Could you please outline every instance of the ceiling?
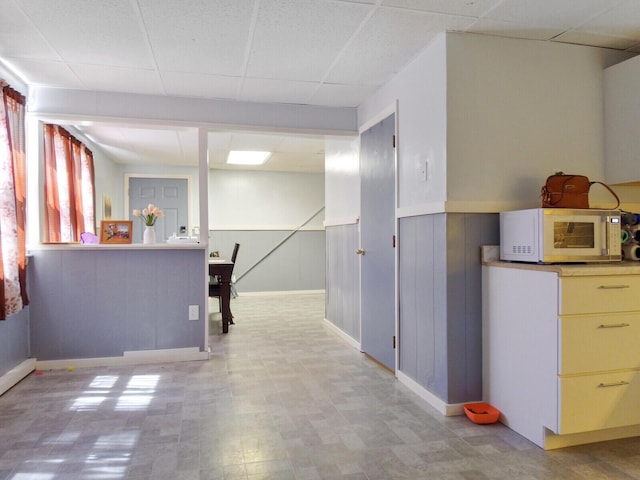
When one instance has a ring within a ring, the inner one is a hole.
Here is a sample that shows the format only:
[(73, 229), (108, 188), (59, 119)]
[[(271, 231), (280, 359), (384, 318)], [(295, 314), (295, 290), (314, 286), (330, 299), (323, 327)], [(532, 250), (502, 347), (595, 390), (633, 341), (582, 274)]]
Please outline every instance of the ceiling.
[[(29, 85), (79, 89), (243, 101), (347, 107), (356, 107), (414, 58), (440, 31), (457, 31), (604, 47), (640, 53), (640, 0), (182, 0), (0, 0), (0, 60)], [(105, 124), (76, 127), (90, 136), (114, 161), (194, 166), (197, 162), (197, 132), (192, 129)], [(221, 167), (227, 149), (268, 149), (275, 152), (265, 168), (274, 170), (323, 171), (323, 138), (226, 131), (210, 133), (211, 165)]]

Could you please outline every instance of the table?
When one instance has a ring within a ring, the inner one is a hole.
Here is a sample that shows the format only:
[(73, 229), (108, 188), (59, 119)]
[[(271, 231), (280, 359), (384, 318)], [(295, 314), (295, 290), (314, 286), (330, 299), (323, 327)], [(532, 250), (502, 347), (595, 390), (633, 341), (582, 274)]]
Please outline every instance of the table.
[(229, 324), (233, 324), (233, 317), (230, 308), (231, 281), (234, 263), (230, 261), (216, 258), (209, 258), (209, 276), (216, 276), (220, 279), (219, 290), (216, 295), (212, 295), (216, 285), (209, 285), (209, 296), (219, 296), (221, 301), (222, 328), (224, 333), (228, 333), (228, 328)]

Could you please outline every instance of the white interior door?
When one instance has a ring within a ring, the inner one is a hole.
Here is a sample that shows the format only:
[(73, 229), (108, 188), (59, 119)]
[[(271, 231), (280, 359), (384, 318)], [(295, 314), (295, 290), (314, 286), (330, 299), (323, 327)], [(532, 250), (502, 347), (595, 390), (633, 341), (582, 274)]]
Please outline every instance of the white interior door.
[(395, 224), (395, 157), (394, 153), (395, 113), (361, 134), (360, 166), (361, 186), (360, 251), (365, 250), (361, 257), (361, 350), (395, 372), (396, 365), (395, 356), (395, 255), (394, 246)]
[[(164, 242), (174, 233), (179, 236), (188, 235), (188, 184), (187, 179), (173, 178), (155, 178), (129, 177), (129, 210), (145, 208), (149, 203), (153, 203), (163, 211), (164, 216), (158, 219), (155, 227), (157, 242)], [(139, 218), (133, 218), (133, 243), (142, 243), (143, 225)]]

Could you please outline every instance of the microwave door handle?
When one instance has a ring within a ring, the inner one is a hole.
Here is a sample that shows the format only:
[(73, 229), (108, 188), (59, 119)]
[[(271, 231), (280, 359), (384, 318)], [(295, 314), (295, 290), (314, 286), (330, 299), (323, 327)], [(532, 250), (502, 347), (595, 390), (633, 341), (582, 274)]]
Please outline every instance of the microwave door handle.
[(603, 246), (602, 251), (604, 255), (610, 255), (610, 247), (609, 243), (610, 235), (610, 216), (605, 216), (601, 218), (605, 225), (605, 227), (602, 231), (602, 236), (603, 236), (601, 245)]

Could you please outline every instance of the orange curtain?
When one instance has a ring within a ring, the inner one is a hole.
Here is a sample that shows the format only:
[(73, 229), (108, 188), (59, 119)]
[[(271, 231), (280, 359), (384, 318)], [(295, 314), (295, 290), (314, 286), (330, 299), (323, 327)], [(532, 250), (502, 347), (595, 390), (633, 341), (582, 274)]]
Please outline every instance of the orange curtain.
[(95, 187), (95, 176), (93, 154), (88, 148), (82, 146), (81, 150), (82, 182), (82, 194), (84, 206), (83, 212), (84, 224), (84, 231), (94, 233), (96, 232), (96, 223), (95, 214), (96, 210)]
[(52, 242), (74, 242), (80, 240), (80, 235), (84, 232), (95, 233), (95, 185), (93, 161), (93, 155), (82, 143), (62, 127), (56, 125), (46, 124), (44, 128), (45, 201), (45, 220), (46, 226), (45, 241)]
[(26, 167), (25, 144), (25, 97), (0, 80), (2, 88), (2, 102), (0, 102), (0, 238), (0, 321), (19, 311), (29, 303), (26, 286), (26, 240), (25, 229), (26, 207)]

